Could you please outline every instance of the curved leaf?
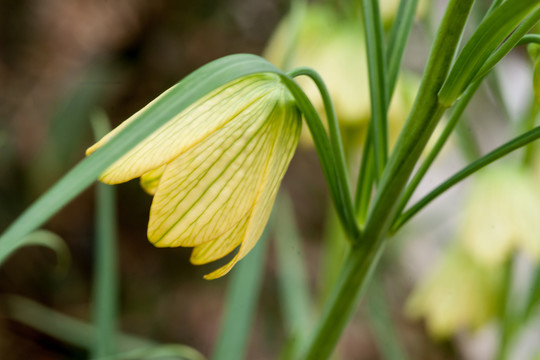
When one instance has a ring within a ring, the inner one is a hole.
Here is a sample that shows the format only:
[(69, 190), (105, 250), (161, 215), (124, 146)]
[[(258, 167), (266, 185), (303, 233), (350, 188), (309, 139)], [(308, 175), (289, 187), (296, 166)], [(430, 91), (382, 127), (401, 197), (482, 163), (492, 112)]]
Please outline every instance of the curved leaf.
[(28, 208), (0, 237), (0, 263), (21, 245), (23, 237), (40, 226), (76, 196), (89, 186), (111, 165), (122, 156), (178, 113), (200, 98), (221, 86), (238, 78), (252, 74), (268, 72), (282, 74), (276, 67), (258, 56), (245, 54), (237, 54), (218, 59), (200, 68), (189, 75), (160, 97), (153, 102), (153, 106), (142, 113), (121, 132), (90, 156), (84, 159), (61, 179), (55, 185)]

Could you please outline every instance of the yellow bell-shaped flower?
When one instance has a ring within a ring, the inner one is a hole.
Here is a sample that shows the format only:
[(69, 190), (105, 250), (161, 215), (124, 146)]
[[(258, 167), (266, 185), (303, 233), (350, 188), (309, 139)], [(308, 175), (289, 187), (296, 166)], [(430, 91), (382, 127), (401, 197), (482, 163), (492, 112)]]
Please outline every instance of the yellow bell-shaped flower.
[[(116, 184), (140, 177), (143, 188), (154, 197), (151, 208), (148, 229), (148, 239), (157, 247), (194, 247), (191, 258), (192, 264), (204, 264), (221, 258), (239, 248), (229, 263), (205, 276), (208, 280), (223, 276), (254, 247), (267, 223), (278, 188), (298, 143), (301, 127), (301, 116), (292, 97), (277, 75), (269, 74), (256, 74), (239, 79), (212, 92), (187, 108), (150, 135), (104, 172), (99, 180), (109, 184)], [(90, 154), (109, 140), (149, 107), (150, 103), (86, 151)]]

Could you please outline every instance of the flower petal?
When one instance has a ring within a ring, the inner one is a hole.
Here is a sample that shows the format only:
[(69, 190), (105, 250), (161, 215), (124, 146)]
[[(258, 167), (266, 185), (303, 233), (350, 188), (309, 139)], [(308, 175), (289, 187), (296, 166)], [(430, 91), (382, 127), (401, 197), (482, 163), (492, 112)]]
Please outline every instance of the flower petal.
[(281, 109), (281, 112), (275, 112), (273, 122), (280, 122), (280, 132), (276, 134), (274, 144), (264, 172), (264, 177), (258, 192), (252, 212), (249, 217), (249, 221), (246, 225), (244, 237), (238, 252), (230, 262), (224, 266), (206, 275), (204, 279), (213, 279), (218, 278), (228, 273), (237, 262), (247, 255), (256, 244), (262, 234), (271, 212), (281, 181), (292, 158), (299, 139), (301, 126), (300, 117), (294, 110), (288, 109)]
[[(196, 246), (217, 238), (236, 225), (253, 207), (264, 176), (264, 170), (281, 125), (269, 116), (279, 108), (275, 100), (276, 94), (270, 93), (257, 100), (238, 114), (237, 118), (216, 131), (199, 144), (189, 150), (167, 165), (152, 204), (148, 229), (148, 238), (157, 246)], [(281, 92), (278, 88), (277, 95)]]
[(219, 259), (230, 253), (241, 244), (244, 237), (245, 231), (249, 218), (247, 215), (235, 226), (224, 234), (213, 240), (194, 247), (190, 260), (193, 265), (202, 265)]
[(162, 165), (164, 166), (159, 167), (148, 172), (142, 175), (140, 179), (140, 184), (143, 189), (150, 195), (154, 195), (157, 190), (159, 183), (167, 165)]
[[(206, 139), (217, 130), (223, 127), (238, 116), (250, 104), (246, 104), (246, 98), (256, 101), (274, 89), (278, 78), (275, 74), (258, 74), (245, 77), (222, 87), (202, 98), (180, 113), (141, 142), (103, 173), (100, 179), (104, 183), (114, 184), (124, 182), (140, 176), (169, 162)], [(98, 142), (87, 150), (87, 156), (103, 145), (149, 108), (167, 92), (165, 92), (108, 134)]]

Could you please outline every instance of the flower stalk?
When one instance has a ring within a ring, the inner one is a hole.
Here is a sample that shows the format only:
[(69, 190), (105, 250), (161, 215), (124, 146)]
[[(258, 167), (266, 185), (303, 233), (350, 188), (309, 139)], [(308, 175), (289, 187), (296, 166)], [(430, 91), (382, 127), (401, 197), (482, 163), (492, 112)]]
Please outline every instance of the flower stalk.
[(451, 0), (448, 5), (428, 61), (417, 98), (410, 115), (401, 133), (394, 150), (383, 173), (379, 188), (367, 218), (362, 241), (353, 246), (334, 291), (324, 309), (321, 320), (313, 335), (301, 354), (300, 359), (317, 359), (326, 358), (330, 355), (355, 308), (362, 294), (386, 244), (386, 234), (396, 209), (397, 201), (420, 155), (436, 125), (446, 109), (439, 101), (437, 95), (445, 80), (462, 34), (465, 24), (474, 0)]
[(358, 239), (360, 236), (359, 227), (356, 220), (354, 208), (352, 201), (352, 197), (348, 179), (349, 179), (341, 135), (335, 109), (331, 100), (329, 92), (324, 82), (318, 73), (311, 69), (306, 67), (303, 67), (292, 70), (288, 75), (294, 77), (304, 75), (313, 80), (320, 92), (323, 101), (328, 123), (330, 144), (334, 156), (334, 160), (340, 191), (340, 203), (335, 205), (339, 208), (337, 213), (342, 213), (343, 223), (348, 225), (346, 227), (349, 239)]

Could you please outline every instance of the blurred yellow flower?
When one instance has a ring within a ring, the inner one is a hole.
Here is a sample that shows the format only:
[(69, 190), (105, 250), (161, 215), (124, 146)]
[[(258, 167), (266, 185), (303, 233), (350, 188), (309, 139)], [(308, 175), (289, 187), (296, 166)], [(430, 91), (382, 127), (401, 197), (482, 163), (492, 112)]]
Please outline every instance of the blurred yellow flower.
[(476, 330), (496, 315), (499, 308), (499, 295), (502, 284), (502, 271), (481, 265), (458, 245), (448, 250), (441, 261), (414, 290), (407, 302), (406, 307), (406, 314), (413, 318), (425, 318), (428, 331), (435, 339), (446, 339), (461, 330), (472, 328)]
[[(148, 229), (148, 239), (157, 247), (194, 247), (191, 257), (192, 264), (203, 264), (222, 258), (237, 248), (237, 252), (227, 264), (205, 276), (210, 280), (224, 275), (254, 247), (266, 225), (278, 188), (297, 145), (301, 128), (301, 116), (289, 92), (275, 74), (258, 74), (241, 78), (214, 91), (190, 106), (146, 138), (103, 173), (100, 181), (110, 184), (116, 184), (140, 177), (143, 188), (154, 197), (151, 208)], [(86, 151), (90, 154), (109, 140), (149, 107), (150, 103)]]
[(504, 262), (517, 250), (521, 250), (536, 260), (540, 260), (540, 193), (535, 185), (531, 172), (501, 162), (484, 170), (475, 177), (469, 198), (463, 213), (463, 222), (459, 237), (463, 247), (478, 261), (487, 265), (497, 265)]
[[(290, 67), (308, 66), (316, 70), (324, 80), (332, 98), (340, 125), (345, 128), (356, 131), (360, 130), (359, 134), (361, 139), (371, 114), (367, 58), (362, 24), (357, 20), (341, 18), (331, 7), (310, 5), (307, 9), (298, 34), (298, 40), (292, 54)], [(390, 143), (396, 138), (412, 105), (418, 82), (410, 76), (400, 76), (388, 112)], [(271, 39), (264, 53), (264, 57), (277, 66), (283, 65), (283, 61), (289, 56), (287, 46), (291, 34), (289, 17), (281, 22)], [(323, 103), (318, 90), (314, 84), (307, 79), (299, 78), (298, 82), (319, 112), (324, 113)], [(303, 135), (302, 142), (311, 144), (311, 138)]]

